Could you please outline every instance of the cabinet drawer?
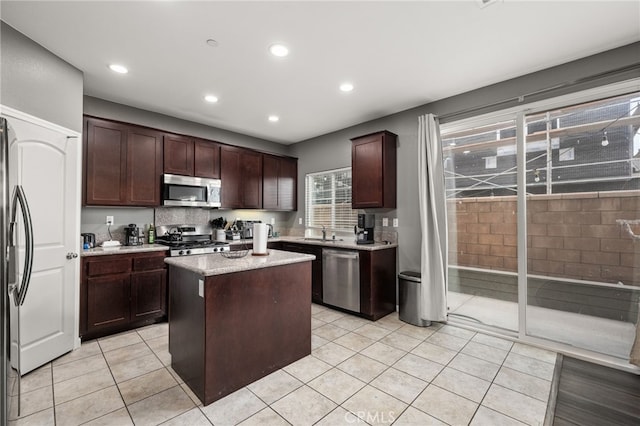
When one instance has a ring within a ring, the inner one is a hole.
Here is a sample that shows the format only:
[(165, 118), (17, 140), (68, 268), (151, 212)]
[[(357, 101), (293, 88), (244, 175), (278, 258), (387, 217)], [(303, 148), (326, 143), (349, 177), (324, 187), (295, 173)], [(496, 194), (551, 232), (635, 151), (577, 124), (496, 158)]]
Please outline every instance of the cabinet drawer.
[(165, 259), (164, 255), (160, 256), (154, 256), (134, 258), (133, 261), (133, 271), (145, 271), (163, 269), (165, 268), (164, 258)]
[(114, 259), (95, 261), (89, 261), (87, 265), (87, 276), (95, 276), (109, 274), (113, 274), (126, 273), (131, 271), (131, 258), (122, 258), (120, 259)]

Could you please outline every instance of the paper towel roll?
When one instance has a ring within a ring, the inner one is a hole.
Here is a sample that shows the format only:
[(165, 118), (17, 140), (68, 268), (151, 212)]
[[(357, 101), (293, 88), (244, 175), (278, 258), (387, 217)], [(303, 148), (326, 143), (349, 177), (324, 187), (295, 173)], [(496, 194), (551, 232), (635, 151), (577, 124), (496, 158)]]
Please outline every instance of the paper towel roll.
[(253, 226), (253, 253), (258, 255), (263, 254), (267, 254), (268, 227), (265, 223), (255, 223)]

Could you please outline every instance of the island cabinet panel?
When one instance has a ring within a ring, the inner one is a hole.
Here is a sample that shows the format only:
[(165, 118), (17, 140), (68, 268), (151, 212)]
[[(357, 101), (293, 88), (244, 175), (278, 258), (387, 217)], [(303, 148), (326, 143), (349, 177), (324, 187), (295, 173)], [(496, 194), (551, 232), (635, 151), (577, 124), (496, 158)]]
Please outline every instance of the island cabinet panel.
[(199, 282), (203, 277), (193, 272), (170, 265), (170, 291), (169, 350), (172, 356), (172, 367), (184, 380), (203, 403), (207, 405), (311, 353), (311, 319), (310, 292), (311, 262), (298, 263), (204, 277), (202, 296), (199, 295)]
[(164, 139), (164, 173), (192, 176), (194, 175), (194, 142), (193, 138), (186, 136), (165, 134)]
[(160, 195), (163, 156), (162, 133), (151, 129), (89, 117), (85, 117), (84, 148), (84, 205), (107, 206), (159, 206), (161, 202)]
[(352, 209), (376, 208), (396, 208), (396, 144), (397, 136), (391, 132), (384, 131), (352, 139)]
[(167, 310), (167, 274), (164, 262), (165, 251), (127, 254), (92, 256), (82, 257), (81, 268), (80, 307), (80, 337), (84, 340), (100, 337), (165, 319)]
[(293, 158), (281, 157), (265, 154), (263, 156), (263, 209), (272, 210), (293, 211), (297, 210), (297, 160)]
[(194, 176), (217, 179), (220, 178), (220, 144), (214, 142), (196, 139), (194, 143)]
[(220, 154), (221, 169), (220, 171), (222, 184), (221, 195), (221, 203), (223, 208), (262, 208), (262, 154), (257, 152), (245, 149), (228, 146), (222, 146)]

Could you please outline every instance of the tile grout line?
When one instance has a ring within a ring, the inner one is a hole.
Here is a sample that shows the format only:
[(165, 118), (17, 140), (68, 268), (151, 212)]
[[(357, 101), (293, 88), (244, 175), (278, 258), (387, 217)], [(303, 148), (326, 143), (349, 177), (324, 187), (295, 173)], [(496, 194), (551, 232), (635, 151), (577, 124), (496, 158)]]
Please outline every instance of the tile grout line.
[[(397, 396), (392, 395), (384, 390), (378, 388), (371, 384), (375, 379), (379, 377), (387, 371), (391, 369), (396, 363), (410, 352), (404, 350), (390, 345), (387, 345), (380, 341), (389, 335), (399, 331), (398, 330), (403, 327), (401, 326), (393, 330), (390, 330), (384, 327), (376, 325), (377, 326), (390, 332), (382, 337), (376, 340), (372, 339), (368, 336), (365, 336), (356, 332), (357, 329), (361, 328), (360, 326), (354, 330), (350, 330), (351, 333), (359, 334), (357, 335), (368, 338), (375, 341), (363, 348), (359, 351), (354, 351), (356, 353), (350, 357), (340, 363), (341, 364), (352, 358), (356, 355), (359, 354), (374, 361), (379, 362), (387, 367), (368, 382), (364, 382), (365, 386), (357, 391), (351, 395), (340, 404), (338, 404), (338, 407), (342, 408), (349, 413), (353, 414), (357, 418), (368, 424), (367, 422), (362, 419), (355, 413), (342, 405), (367, 386), (371, 386), (371, 387), (400, 402), (406, 406), (398, 416), (397, 418), (400, 418), (408, 408), (412, 406), (411, 404), (418, 398), (422, 391), (414, 398), (412, 402), (408, 404), (396, 397)], [(401, 351), (404, 353), (402, 357), (394, 362), (393, 364), (389, 365), (383, 363), (366, 355), (361, 353), (361, 352), (370, 347), (376, 343), (380, 343), (384, 345)], [(345, 371), (338, 368), (338, 365), (332, 367), (358, 380), (360, 379)], [(422, 339), (416, 347), (420, 344), (426, 341), (431, 336), (427, 336), (426, 338)], [(335, 343), (336, 339), (329, 341), (342, 346), (338, 343)], [(335, 411), (335, 409), (330, 412), (326, 414), (323, 418), (329, 415), (331, 412)], [(431, 383), (427, 382), (427, 387)], [(413, 377), (415, 376), (405, 373)], [(417, 379), (422, 380), (422, 379), (416, 377)], [(412, 337), (411, 335), (407, 337)], [(349, 348), (345, 348), (348, 349), (352, 350)], [(325, 396), (326, 398), (331, 399)]]
[[(498, 367), (498, 369), (496, 373), (489, 382), (489, 386), (483, 395), (481, 400), (477, 403), (461, 395), (459, 395), (453, 392), (452, 393), (468, 400), (474, 403), (478, 404), (476, 409), (471, 419), (473, 419), (477, 413), (478, 409), (482, 406), (488, 409), (492, 409), (483, 405), (483, 403), (492, 385), (496, 385), (520, 394), (527, 397), (540, 401), (540, 400), (536, 398), (523, 393), (517, 390), (512, 389), (499, 385), (495, 383), (495, 379), (500, 372), (504, 368), (509, 368), (504, 365), (506, 360), (510, 353), (518, 354), (518, 355), (542, 362), (545, 362), (537, 358), (526, 355), (520, 354), (517, 352), (513, 352), (513, 349), (516, 342), (512, 342), (508, 350), (502, 349), (504, 348), (497, 347), (473, 340), (473, 338), (479, 334), (478, 332), (473, 332), (473, 334), (467, 339), (465, 344), (460, 349), (456, 351), (456, 356), (461, 353), (463, 353), (468, 356), (478, 359), (483, 360), (482, 358), (479, 358), (473, 355), (462, 352), (465, 347), (471, 342), (475, 342), (474, 343), (490, 349), (500, 350), (505, 352), (505, 356), (499, 364), (495, 363)], [(454, 360), (455, 356), (446, 364), (445, 364), (443, 369), (429, 382), (427, 386), (432, 385), (437, 387), (443, 389), (433, 383), (442, 372), (445, 368), (449, 367), (461, 372), (464, 374), (470, 374), (463, 371), (459, 370), (452, 366), (450, 367), (449, 364)], [(445, 346), (440, 345), (436, 342), (430, 342), (429, 339), (436, 333), (442, 329), (440, 326), (434, 333), (427, 337), (422, 339), (420, 344), (426, 342), (433, 344), (442, 348), (451, 350), (452, 349)], [(455, 338), (461, 339), (462, 338), (454, 334), (447, 333), (446, 331), (442, 331), (442, 333)], [(543, 380), (546, 380), (541, 378), (525, 372), (521, 372), (518, 370), (514, 370), (526, 375)], [(383, 372), (378, 375), (379, 376), (393, 367), (394, 363), (386, 368)], [(399, 331), (399, 327), (394, 330), (385, 329), (390, 332), (389, 334)], [(371, 346), (375, 343), (380, 341), (382, 339), (377, 339), (370, 345), (362, 349), (363, 350)], [(408, 408), (408, 406), (412, 406), (413, 402), (420, 396), (418, 395), (405, 409), (403, 412)], [(504, 413), (499, 413), (508, 417), (513, 419), (514, 418)], [(384, 391), (382, 392), (390, 396), (396, 398), (392, 395), (391, 395)], [(407, 353), (413, 353), (410, 351), (408, 352), (404, 351), (406, 356)], [(366, 384), (369, 385), (375, 378)], [(336, 339), (328, 341), (331, 342), (335, 342)], [(355, 333), (355, 329), (350, 331)], [(335, 343), (341, 346), (343, 346), (339, 343)], [(472, 374), (470, 376), (478, 377)], [(365, 357), (367, 355), (361, 354)], [(445, 389), (445, 391), (451, 392)], [(412, 335), (408, 337), (413, 337)], [(360, 353), (361, 351), (356, 352)], [(415, 354), (413, 355), (420, 356)], [(431, 415), (426, 413), (424, 414)], [(432, 360), (426, 359), (430, 361)], [(479, 378), (483, 380), (485, 379)]]

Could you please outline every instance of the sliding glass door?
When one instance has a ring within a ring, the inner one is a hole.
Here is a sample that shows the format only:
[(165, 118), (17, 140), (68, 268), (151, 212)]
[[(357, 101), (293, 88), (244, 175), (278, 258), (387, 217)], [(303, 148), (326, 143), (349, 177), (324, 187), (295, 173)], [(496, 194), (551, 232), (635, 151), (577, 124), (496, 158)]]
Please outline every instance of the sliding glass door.
[(526, 121), (527, 171), (527, 277), (526, 334), (623, 359), (628, 357), (635, 335), (640, 284), (640, 135), (638, 131), (640, 124), (640, 93), (633, 93), (527, 115)]
[(487, 123), (481, 122), (451, 130), (442, 136), (449, 233), (449, 278), (448, 305), (450, 318), (485, 327), (494, 327), (514, 334), (518, 329), (517, 238), (517, 209), (516, 205), (517, 183), (515, 120), (511, 118), (503, 120), (492, 120)]
[(441, 126), (449, 227), (449, 320), (570, 350), (627, 361), (637, 327), (640, 291), (640, 95), (636, 85), (617, 85), (607, 94), (605, 90), (542, 102), (522, 108)]

